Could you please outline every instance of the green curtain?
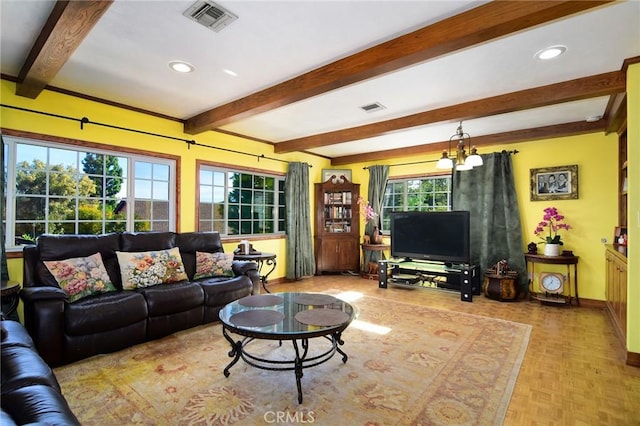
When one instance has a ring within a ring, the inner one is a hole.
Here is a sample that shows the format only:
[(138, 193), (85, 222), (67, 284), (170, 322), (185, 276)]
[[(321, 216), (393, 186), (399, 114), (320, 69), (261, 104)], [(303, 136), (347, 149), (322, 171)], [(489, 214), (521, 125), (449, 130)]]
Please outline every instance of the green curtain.
[[(367, 199), (373, 209), (378, 215), (375, 221), (367, 223), (365, 227), (365, 234), (372, 235), (373, 233), (374, 225), (381, 229), (381, 223), (380, 219), (384, 200), (386, 186), (389, 174), (389, 166), (385, 165), (374, 165), (368, 167), (369, 175), (369, 182)], [(364, 264), (366, 269), (369, 262), (377, 262), (381, 256), (381, 252), (377, 251), (365, 251), (365, 255)]]
[(286, 279), (297, 280), (315, 273), (315, 264), (311, 226), (309, 183), (309, 167), (308, 163), (292, 162), (288, 164), (288, 170), (285, 180), (286, 222)]
[(482, 155), (484, 165), (468, 171), (454, 172), (452, 180), (452, 210), (469, 210), (471, 217), (471, 230), (470, 239), (472, 264), (479, 265), (481, 274), (502, 259), (507, 260), (511, 270), (517, 271), (519, 275), (519, 285), (521, 292), (528, 292), (528, 279), (525, 262), (519, 210), (510, 153), (503, 151), (502, 152)]
[(0, 136), (0, 203), (3, 203), (0, 206), (0, 246), (1, 250), (0, 267), (1, 281), (8, 281), (9, 277), (6, 258), (5, 245), (5, 235), (3, 223), (4, 219), (5, 198), (4, 195), (5, 182), (4, 163), (5, 163), (4, 156), (4, 144), (1, 133)]

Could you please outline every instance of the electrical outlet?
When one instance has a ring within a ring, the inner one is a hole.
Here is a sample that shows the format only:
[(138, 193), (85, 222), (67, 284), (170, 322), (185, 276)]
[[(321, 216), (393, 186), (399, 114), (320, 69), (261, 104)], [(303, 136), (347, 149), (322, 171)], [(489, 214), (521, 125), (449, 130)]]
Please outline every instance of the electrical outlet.
[(607, 238), (603, 237), (602, 239), (601, 237), (601, 243), (606, 244), (607, 242)]

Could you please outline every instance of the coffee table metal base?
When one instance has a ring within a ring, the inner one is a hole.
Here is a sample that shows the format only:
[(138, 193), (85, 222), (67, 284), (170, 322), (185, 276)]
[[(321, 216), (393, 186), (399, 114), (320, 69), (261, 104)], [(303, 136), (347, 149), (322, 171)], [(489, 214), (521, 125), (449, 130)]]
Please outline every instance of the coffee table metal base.
[[(329, 348), (324, 352), (317, 355), (309, 356), (309, 338), (291, 339), (286, 339), (291, 341), (295, 352), (295, 358), (292, 360), (275, 360), (262, 358), (252, 354), (246, 350), (247, 346), (257, 338), (253, 337), (245, 337), (241, 340), (234, 341), (226, 327), (223, 326), (223, 334), (232, 347), (228, 354), (233, 359), (223, 371), (225, 377), (229, 377), (230, 373), (230, 368), (237, 363), (240, 358), (250, 365), (257, 368), (274, 371), (294, 371), (295, 373), (298, 396), (298, 402), (302, 404), (303, 398), (302, 393), (301, 380), (304, 369), (319, 365), (329, 360), (338, 352), (342, 357), (342, 362), (346, 363), (348, 359), (348, 355), (339, 348), (345, 343), (341, 338), (341, 332), (337, 332), (322, 336), (330, 342)], [(279, 344), (282, 345), (282, 339)]]

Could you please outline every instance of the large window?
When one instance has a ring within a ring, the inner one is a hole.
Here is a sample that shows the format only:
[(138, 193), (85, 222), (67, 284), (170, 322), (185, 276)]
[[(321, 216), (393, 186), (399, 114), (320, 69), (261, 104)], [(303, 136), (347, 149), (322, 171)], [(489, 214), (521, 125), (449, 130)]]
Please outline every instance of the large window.
[(389, 180), (386, 187), (383, 209), (381, 217), (382, 221), (382, 228), (389, 231), (390, 225), (390, 213), (397, 211), (446, 211), (451, 210), (451, 175), (445, 176), (431, 176), (416, 178)]
[(203, 231), (217, 231), (224, 235), (251, 235), (281, 233), (285, 231), (285, 222), (284, 177), (250, 173), (242, 171), (224, 169), (202, 165), (199, 171), (199, 217), (198, 230)]
[(4, 136), (5, 147), (4, 168), (6, 180), (6, 233), (8, 242), (13, 241), (17, 244), (31, 243), (37, 236), (45, 233), (58, 234), (96, 234), (120, 231), (165, 231), (175, 229), (175, 162), (171, 160), (125, 154), (103, 150), (87, 150), (80, 147)]

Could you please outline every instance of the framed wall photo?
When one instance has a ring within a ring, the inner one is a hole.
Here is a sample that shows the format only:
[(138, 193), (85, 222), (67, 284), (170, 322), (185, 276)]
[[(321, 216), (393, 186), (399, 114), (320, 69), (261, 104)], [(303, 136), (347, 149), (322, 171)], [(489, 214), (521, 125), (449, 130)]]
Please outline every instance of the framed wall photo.
[(628, 239), (627, 234), (627, 227), (621, 226), (616, 226), (614, 231), (614, 235), (613, 244), (617, 244), (626, 246), (627, 244)]
[(578, 199), (578, 165), (562, 166), (530, 169), (531, 201)]
[(344, 183), (344, 177), (350, 182), (352, 181), (352, 173), (351, 169), (322, 169), (322, 182), (326, 182), (330, 180), (334, 183)]

